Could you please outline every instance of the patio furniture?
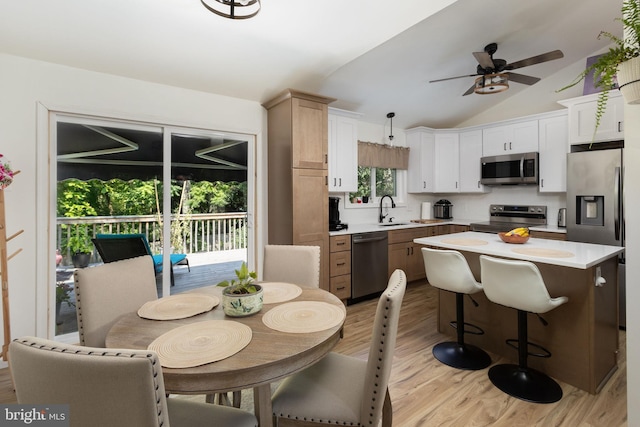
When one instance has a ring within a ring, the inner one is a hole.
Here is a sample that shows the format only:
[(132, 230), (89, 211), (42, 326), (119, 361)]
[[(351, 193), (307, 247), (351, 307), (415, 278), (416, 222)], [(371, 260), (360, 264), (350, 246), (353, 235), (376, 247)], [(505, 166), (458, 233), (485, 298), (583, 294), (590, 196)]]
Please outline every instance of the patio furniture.
[(114, 352), (99, 348), (83, 347), (32, 337), (24, 337), (11, 342), (9, 356), (18, 404), (69, 404), (69, 425), (73, 427), (92, 426), (96, 427), (129, 426), (170, 426), (257, 427), (257, 420), (253, 414), (237, 409), (173, 398), (167, 398), (163, 378), (161, 365), (155, 351), (120, 349)]
[[(95, 239), (92, 240), (102, 259), (106, 263), (117, 261), (144, 255), (148, 255), (152, 257), (156, 275), (162, 273), (163, 269), (163, 254), (158, 254), (154, 255), (151, 250), (149, 243), (145, 235), (141, 233), (133, 233), (129, 234), (97, 234)], [(177, 264), (186, 264), (190, 272), (190, 265), (186, 254), (170, 254), (170, 260), (171, 264), (170, 277), (171, 285), (175, 285), (173, 266)]]

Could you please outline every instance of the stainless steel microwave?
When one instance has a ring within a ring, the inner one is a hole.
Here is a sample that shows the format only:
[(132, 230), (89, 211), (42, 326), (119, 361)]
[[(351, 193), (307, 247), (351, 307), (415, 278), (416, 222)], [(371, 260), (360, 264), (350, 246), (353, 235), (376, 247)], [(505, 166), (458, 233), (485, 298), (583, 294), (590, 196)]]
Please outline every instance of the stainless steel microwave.
[(481, 158), (481, 183), (484, 185), (525, 184), (538, 184), (538, 161), (539, 157), (537, 152), (511, 154), (496, 156), (490, 156)]

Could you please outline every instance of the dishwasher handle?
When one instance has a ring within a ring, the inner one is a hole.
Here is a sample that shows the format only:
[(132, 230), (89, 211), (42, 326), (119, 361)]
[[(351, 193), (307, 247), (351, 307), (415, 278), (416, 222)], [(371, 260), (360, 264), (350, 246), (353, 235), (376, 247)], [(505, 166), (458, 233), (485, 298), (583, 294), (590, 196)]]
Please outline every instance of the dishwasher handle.
[(356, 236), (354, 236), (352, 242), (353, 244), (364, 243), (374, 242), (386, 240), (389, 238), (385, 235), (386, 236), (381, 236), (368, 238)]

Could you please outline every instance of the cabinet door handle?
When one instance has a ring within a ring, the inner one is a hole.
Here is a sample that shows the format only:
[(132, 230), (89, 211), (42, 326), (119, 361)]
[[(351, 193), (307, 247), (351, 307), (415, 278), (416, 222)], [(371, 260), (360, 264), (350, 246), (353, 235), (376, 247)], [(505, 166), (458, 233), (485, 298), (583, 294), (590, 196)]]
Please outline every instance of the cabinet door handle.
[(623, 130), (622, 123), (624, 122), (620, 121), (618, 123), (618, 132), (622, 132)]
[(333, 185), (335, 188), (336, 184), (336, 178), (334, 178), (334, 183)]
[(337, 243), (337, 246), (341, 246), (346, 244), (346, 242), (341, 242)]
[(426, 189), (426, 181), (423, 181), (423, 189)]
[(414, 248), (413, 247), (409, 248), (411, 249), (411, 255), (415, 254), (414, 253)]
[(507, 150), (506, 145), (506, 141), (503, 145), (503, 151), (506, 151)]
[(341, 263), (337, 263), (337, 266), (343, 266), (347, 263), (343, 262)]
[(544, 188), (544, 179), (541, 179), (540, 183), (542, 184), (540, 184), (541, 188)]
[(341, 291), (339, 290), (343, 290), (347, 287), (343, 286), (341, 287), (337, 287), (336, 290)]
[(325, 156), (325, 160), (324, 163), (327, 164), (328, 162), (328, 154), (323, 155)]
[(339, 185), (340, 188), (342, 184), (341, 183), (341, 178), (338, 179)]
[(407, 256), (411, 255), (410, 254), (410, 249), (411, 248), (407, 247)]
[(480, 181), (477, 181), (477, 188), (481, 188), (481, 184)]
[(455, 186), (456, 190), (458, 187), (458, 183), (456, 180)]
[(509, 142), (509, 150), (512, 150), (512, 142)]

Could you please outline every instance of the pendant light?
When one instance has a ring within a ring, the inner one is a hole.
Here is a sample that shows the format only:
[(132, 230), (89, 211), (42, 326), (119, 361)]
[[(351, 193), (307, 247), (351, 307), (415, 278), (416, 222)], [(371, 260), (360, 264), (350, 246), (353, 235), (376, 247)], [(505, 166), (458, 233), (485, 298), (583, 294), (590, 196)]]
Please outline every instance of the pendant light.
[(245, 19), (253, 17), (257, 15), (261, 8), (260, 0), (201, 0), (202, 4), (210, 11), (220, 16), (232, 19)]
[(392, 141), (393, 141), (394, 138), (393, 133), (393, 118), (395, 115), (395, 113), (393, 112), (389, 112), (386, 117), (390, 119), (390, 131), (389, 140)]

